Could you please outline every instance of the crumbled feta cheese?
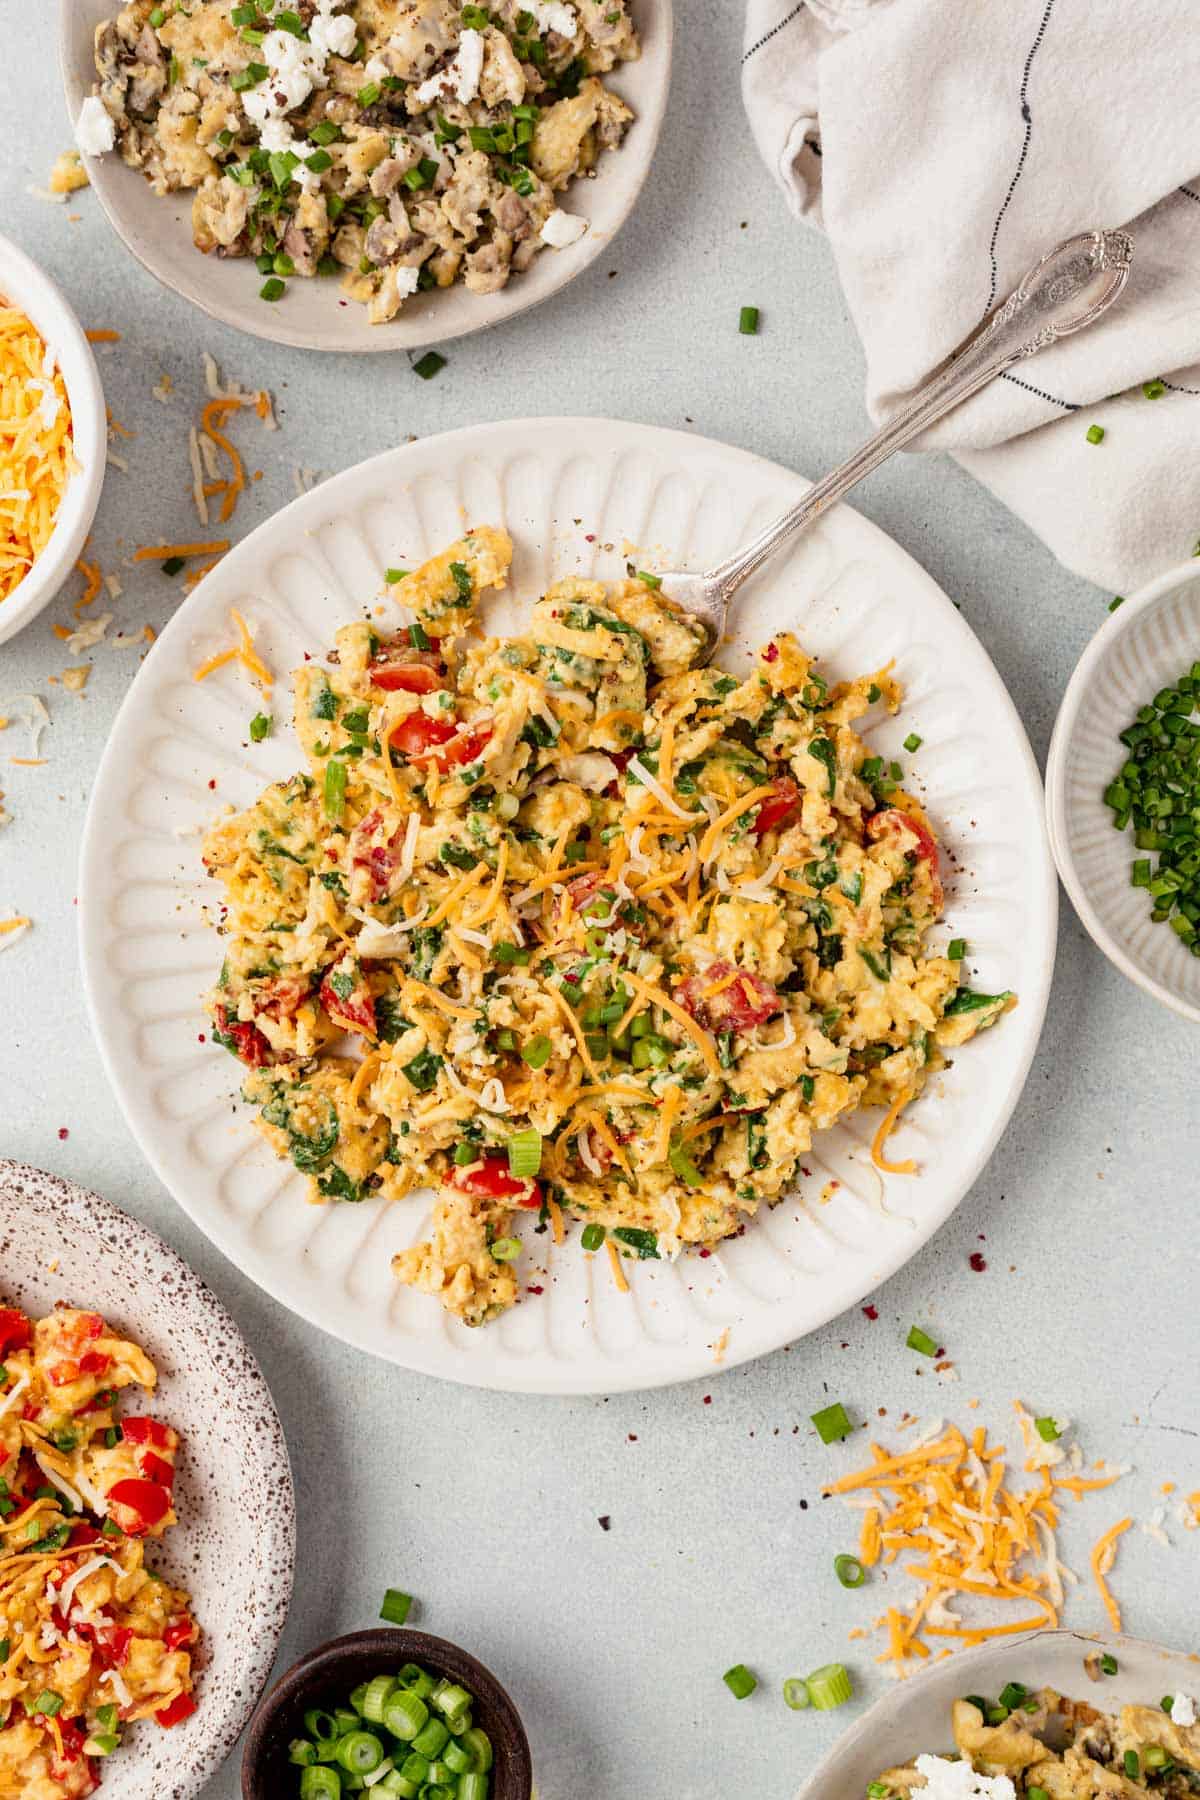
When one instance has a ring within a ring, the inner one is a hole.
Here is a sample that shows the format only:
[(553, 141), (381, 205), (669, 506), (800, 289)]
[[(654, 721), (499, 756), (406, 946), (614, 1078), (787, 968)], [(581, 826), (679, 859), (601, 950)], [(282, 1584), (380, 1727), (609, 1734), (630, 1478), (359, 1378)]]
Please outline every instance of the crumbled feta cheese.
[(357, 32), (353, 17), (347, 14), (335, 15), (323, 11), (313, 18), (309, 27), (309, 40), (312, 47), (323, 56), (336, 55), (344, 58), (349, 56), (355, 45)]
[(549, 246), (558, 249), (568, 247), (580, 239), (588, 230), (588, 220), (556, 208), (548, 216), (541, 227), (540, 236), (542, 241)]
[(570, 39), (574, 36), (578, 27), (577, 16), (573, 7), (560, 0), (526, 0), (526, 9), (532, 13), (540, 31), (552, 31)]
[(922, 1800), (1015, 1800), (1015, 1787), (1010, 1777), (1003, 1775), (989, 1777), (975, 1773), (968, 1762), (961, 1760), (955, 1761), (923, 1753), (915, 1759), (917, 1772), (925, 1778), (925, 1785), (921, 1790)]
[(1171, 1720), (1177, 1727), (1188, 1727), (1198, 1723), (1195, 1700), (1187, 1694), (1177, 1692), (1174, 1696), (1171, 1707)]
[(93, 95), (83, 101), (75, 125), (76, 142), (80, 151), (86, 155), (100, 155), (112, 150), (115, 145), (115, 126), (101, 99)]
[(393, 274), (396, 294), (401, 297), (409, 297), (418, 290), (420, 270), (415, 267), (402, 266), (394, 269)]
[(448, 64), (438, 73), (430, 77), (417, 88), (414, 99), (417, 106), (424, 107), (438, 99), (453, 96), (466, 105), (477, 96), (483, 64), (485, 44), (482, 32), (468, 27), (462, 33), (457, 51)]

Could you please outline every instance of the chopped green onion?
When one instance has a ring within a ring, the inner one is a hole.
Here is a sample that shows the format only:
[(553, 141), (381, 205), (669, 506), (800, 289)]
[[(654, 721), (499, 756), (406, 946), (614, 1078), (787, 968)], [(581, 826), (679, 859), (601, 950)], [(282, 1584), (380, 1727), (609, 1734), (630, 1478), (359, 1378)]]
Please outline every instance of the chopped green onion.
[(385, 1593), (379, 1616), (386, 1622), (400, 1627), (405, 1623), (412, 1605), (411, 1596), (399, 1590), (388, 1588)]
[(538, 1035), (522, 1046), (520, 1053), (523, 1061), (532, 1069), (539, 1070), (544, 1067), (549, 1060), (552, 1053), (552, 1044), (548, 1036)]
[(178, 556), (173, 556), (164, 560), (161, 566), (163, 574), (169, 577), (176, 576), (185, 565), (185, 559)]
[(1141, 1771), (1141, 1764), (1140, 1759), (1136, 1751), (1131, 1749), (1125, 1751), (1123, 1757), (1123, 1766), (1125, 1774), (1132, 1780), (1136, 1780), (1139, 1776)]
[(841, 1663), (833, 1663), (822, 1667), (807, 1677), (807, 1686), (813, 1707), (821, 1711), (834, 1709), (852, 1698), (853, 1688), (849, 1674)]
[(783, 1696), (785, 1704), (792, 1710), (805, 1710), (811, 1705), (807, 1684), (802, 1678), (788, 1678), (783, 1683)]
[(368, 108), (372, 106), (380, 99), (382, 90), (379, 84), (375, 82), (369, 82), (357, 91), (356, 98), (358, 105), (362, 108)]
[(946, 953), (949, 960), (954, 961), (960, 961), (964, 959), (966, 952), (966, 940), (962, 938), (955, 938), (948, 944)]
[(1061, 1432), (1053, 1416), (1043, 1416), (1035, 1419), (1035, 1427), (1040, 1437), (1046, 1442), (1055, 1442), (1061, 1437)]
[(757, 1679), (742, 1663), (733, 1666), (724, 1673), (722, 1679), (737, 1700), (741, 1700), (749, 1696), (758, 1687)]
[(1105, 429), (1101, 426), (1097, 424), (1093, 424), (1088, 429), (1086, 435), (1087, 443), (1097, 445), (1103, 441), (1105, 436)]
[(934, 1339), (918, 1326), (914, 1325), (910, 1329), (906, 1341), (907, 1347), (927, 1356), (936, 1356), (938, 1347)]
[(273, 721), (271, 716), (260, 712), (250, 721), (249, 735), (252, 742), (261, 742), (270, 734)]
[(542, 1136), (535, 1128), (527, 1128), (509, 1137), (506, 1146), (510, 1173), (515, 1177), (525, 1179), (535, 1177), (540, 1170), (542, 1155)]
[(753, 335), (757, 333), (760, 315), (757, 306), (744, 306), (740, 309), (739, 318), (739, 333), (743, 335)]
[(520, 1256), (522, 1245), (518, 1238), (509, 1236), (495, 1239), (491, 1246), (491, 1254), (494, 1260), (501, 1262), (515, 1261)]
[(1103, 1673), (1110, 1676), (1117, 1674), (1119, 1667), (1117, 1659), (1109, 1653), (1104, 1653), (1100, 1660), (1100, 1666)]
[(345, 797), (347, 777), (346, 765), (343, 761), (331, 760), (326, 766), (324, 775), (323, 798), (325, 815), (333, 822), (341, 822), (345, 811)]
[(834, 1558), (835, 1573), (842, 1586), (851, 1589), (862, 1586), (867, 1578), (866, 1568), (857, 1556), (843, 1552)]
[(34, 1715), (53, 1717), (60, 1712), (65, 1702), (62, 1694), (50, 1689), (45, 1689), (37, 1696), (30, 1710)]
[(350, 1774), (356, 1776), (364, 1776), (374, 1771), (384, 1761), (384, 1747), (382, 1741), (373, 1733), (352, 1729), (339, 1738), (336, 1754), (337, 1763)]
[(914, 732), (906, 737), (903, 742), (903, 747), (906, 751), (911, 753), (916, 751), (921, 747), (923, 740), (921, 736)]
[(394, 1693), (387, 1705), (384, 1722), (387, 1729), (392, 1735), (410, 1743), (414, 1740), (429, 1718), (429, 1710), (423, 1698), (408, 1686)]
[(258, 295), (262, 300), (270, 302), (278, 301), (286, 291), (285, 281), (273, 276), (263, 283)]
[(1016, 1682), (1008, 1682), (998, 1696), (998, 1704), (1008, 1712), (1015, 1710), (1022, 1705), (1028, 1696), (1028, 1690), (1023, 1684)]
[(1147, 399), (1154, 400), (1163, 396), (1166, 391), (1165, 383), (1160, 379), (1153, 379), (1142, 384), (1142, 392)]
[(849, 1437), (853, 1427), (845, 1408), (841, 1403), (835, 1403), (811, 1415), (811, 1422), (816, 1428), (823, 1443), (828, 1444)]
[(429, 380), (436, 376), (442, 368), (446, 366), (447, 359), (436, 351), (429, 351), (423, 355), (411, 365), (414, 373), (424, 380)]
[(584, 1227), (581, 1238), (582, 1247), (585, 1251), (594, 1252), (601, 1248), (605, 1240), (606, 1234), (604, 1226), (593, 1222)]
[(302, 1769), (300, 1783), (300, 1800), (338, 1800), (343, 1792), (343, 1786), (336, 1769), (321, 1763)]
[(642, 570), (636, 571), (637, 579), (644, 583), (647, 587), (654, 591), (660, 590), (662, 586), (662, 579), (653, 573)]
[(1113, 612), (1124, 604), (1125, 597), (1119, 595), (1114, 597), (1108, 606), (1108, 612)]
[(688, 1187), (697, 1188), (704, 1186), (704, 1176), (690, 1157), (680, 1142), (672, 1141), (668, 1154), (668, 1159), (671, 1169)]

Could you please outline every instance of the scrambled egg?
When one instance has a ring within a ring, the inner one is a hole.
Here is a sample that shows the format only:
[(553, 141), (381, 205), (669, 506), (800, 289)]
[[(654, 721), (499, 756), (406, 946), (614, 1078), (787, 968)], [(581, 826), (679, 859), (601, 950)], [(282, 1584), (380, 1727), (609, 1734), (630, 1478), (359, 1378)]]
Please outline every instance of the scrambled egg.
[(186, 1592), (172, 1588), (144, 1564), (143, 1539), (160, 1537), (175, 1520), (171, 1495), (178, 1438), (173, 1430), (150, 1417), (118, 1418), (117, 1391), (132, 1384), (152, 1392), (157, 1372), (139, 1347), (112, 1334), (99, 1315), (65, 1307), (35, 1322), (16, 1309), (0, 1308), (0, 1794), (26, 1800), (73, 1800), (96, 1790), (103, 1759), (117, 1749), (125, 1722), (152, 1717), (169, 1727), (193, 1712), (190, 1647), (197, 1637)]
[[(1013, 1683), (997, 1706), (974, 1697), (954, 1702), (952, 1718), (958, 1761), (921, 1755), (914, 1763), (885, 1771), (868, 1791), (878, 1800), (901, 1800), (927, 1790), (934, 1795), (986, 1793), (998, 1800), (1041, 1793), (1053, 1800), (1143, 1800), (1148, 1793), (1174, 1798), (1194, 1794), (1200, 1775), (1200, 1725), (1178, 1725), (1162, 1707), (1124, 1706), (1117, 1715), (1102, 1714), (1087, 1703), (1064, 1698), (1049, 1688), (1031, 1692)], [(963, 1764), (982, 1779), (975, 1790), (963, 1776)], [(1186, 1713), (1195, 1717), (1190, 1701)]]
[(925, 944), (943, 906), (936, 842), (920, 808), (898, 788), (899, 769), (868, 753), (853, 724), (876, 705), (896, 710), (900, 691), (886, 670), (830, 687), (790, 635), (772, 640), (747, 678), (698, 666), (702, 629), (662, 601), (651, 578), (559, 581), (533, 606), (528, 635), (508, 642), (483, 636), (473, 612), (482, 591), (504, 586), (513, 547), (503, 530), (479, 527), (391, 589), (415, 622), (383, 636), (366, 621), (343, 626), (325, 665), (310, 661), (295, 674), (295, 727), (308, 767), (209, 830), (203, 858), (224, 891), (225, 966), (207, 1002), (217, 1038), (252, 1070), (244, 1089), (272, 1146), (308, 1176), (313, 1200), (355, 1201), (437, 1187), (432, 1239), (395, 1258), (395, 1273), (477, 1324), (516, 1300), (516, 1209), (585, 1222), (584, 1247), (648, 1259), (719, 1241), (790, 1189), (813, 1135), (862, 1105), (890, 1108), (885, 1130), (953, 1049), (1015, 1002), (960, 987), (961, 962)]
[(227, 0), (195, 0), (187, 7), (131, 0), (95, 31), (98, 90), (119, 154), (160, 192), (193, 191), (192, 228), (197, 249), (223, 257), (254, 257), (270, 285), (263, 299), (280, 298), (285, 277), (339, 274), (346, 293), (367, 306), (372, 324), (392, 319), (412, 293), (462, 282), (472, 293), (491, 294), (528, 267), (545, 247), (565, 248), (586, 230), (585, 220), (559, 209), (556, 198), (577, 178), (593, 175), (604, 150), (619, 147), (634, 114), (600, 77), (641, 54), (626, 0), (491, 0), (487, 9), (445, 0), (306, 0), (274, 11)]

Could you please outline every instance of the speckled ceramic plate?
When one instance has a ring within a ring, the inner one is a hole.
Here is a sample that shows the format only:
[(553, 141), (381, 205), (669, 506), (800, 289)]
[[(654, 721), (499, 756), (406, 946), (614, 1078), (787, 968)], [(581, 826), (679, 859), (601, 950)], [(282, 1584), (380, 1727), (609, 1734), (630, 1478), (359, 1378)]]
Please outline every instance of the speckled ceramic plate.
[(149, 1722), (133, 1728), (111, 1761), (103, 1791), (123, 1800), (191, 1800), (234, 1747), (270, 1672), (291, 1594), (294, 1547), (294, 1500), (286, 1443), (262, 1375), (229, 1314), (193, 1272), (152, 1232), (108, 1202), (66, 1180), (12, 1161), (0, 1160), (0, 1296), (34, 1314), (44, 1314), (60, 1301), (96, 1310), (144, 1348), (159, 1370), (154, 1412), (179, 1430), (182, 1446), (176, 1494), (179, 1519), (151, 1559), (169, 1578), (190, 1591), (201, 1632), (196, 1714), (168, 1732)]
[[(1069, 1697), (1086, 1700), (1100, 1711), (1116, 1711), (1128, 1703), (1158, 1708), (1163, 1694), (1181, 1691), (1195, 1695), (1200, 1687), (1200, 1671), (1194, 1656), (1129, 1637), (1105, 1633), (1082, 1634), (1066, 1630), (1047, 1630), (995, 1641), (928, 1664), (921, 1674), (890, 1689), (844, 1734), (795, 1795), (795, 1800), (861, 1800), (880, 1773), (921, 1753), (945, 1755), (954, 1749), (950, 1713), (954, 1700), (969, 1694), (997, 1695), (1008, 1681), (1018, 1681), (1031, 1688), (1049, 1687)], [(1084, 1658), (1097, 1651), (1117, 1658), (1118, 1674), (1094, 1684), (1085, 1671)]]
[(867, 1154), (874, 1121), (863, 1115), (822, 1138), (807, 1158), (801, 1191), (710, 1257), (636, 1266), (628, 1298), (611, 1286), (606, 1259), (581, 1255), (576, 1232), (555, 1252), (548, 1235), (532, 1238), (522, 1274), (534, 1292), (500, 1321), (472, 1333), (389, 1275), (389, 1255), (427, 1233), (427, 1195), (393, 1205), (309, 1207), (296, 1172), (276, 1162), (234, 1099), (239, 1071), (228, 1055), (196, 1040), (205, 1027), (198, 996), (213, 981), (222, 952), (201, 910), (217, 898), (202, 873), (197, 832), (222, 804), (248, 805), (262, 786), (299, 766), (283, 687), (275, 704), (281, 726), (260, 746), (245, 740), (261, 695), (231, 666), (196, 684), (198, 662), (230, 639), (229, 608), (249, 614), (267, 658), (282, 677), (377, 592), (386, 566), (411, 566), (460, 534), (465, 521), (505, 523), (517, 541), (513, 588), (487, 614), (499, 630), (521, 623), (520, 598), (540, 593), (556, 573), (622, 574), (628, 549), (640, 566), (707, 565), (742, 541), (806, 485), (786, 470), (697, 436), (583, 417), (509, 422), (435, 436), (360, 464), (292, 504), (230, 553), (180, 608), (150, 653), (116, 722), (93, 788), (79, 884), (83, 969), (98, 1042), (133, 1131), (164, 1182), (231, 1259), (281, 1301), (343, 1339), (408, 1366), (489, 1387), (598, 1393), (689, 1378), (792, 1341), (859, 1299), (905, 1261), (947, 1217), (981, 1169), (1018, 1098), (1040, 1031), (1053, 962), (1056, 904), (1037, 770), (1016, 712), (981, 646), (952, 604), (903, 551), (849, 508), (837, 508), (744, 592), (728, 660), (743, 663), (773, 630), (793, 626), (836, 678), (894, 662), (909, 697), (900, 717), (871, 727), (872, 747), (893, 756), (914, 729), (925, 741), (912, 769), (948, 850), (949, 924), (970, 942), (969, 972), (977, 988), (1017, 990), (1019, 1008), (959, 1055), (902, 1122), (894, 1154), (918, 1158), (920, 1179), (891, 1178), (886, 1194)]
[[(577, 181), (559, 197), (566, 209), (589, 220), (588, 233), (566, 250), (541, 252), (530, 269), (493, 295), (473, 295), (462, 285), (414, 296), (391, 323), (372, 327), (362, 306), (343, 300), (336, 280), (293, 280), (280, 303), (265, 302), (259, 296), (262, 281), (251, 258), (223, 259), (197, 251), (191, 238), (191, 192), (157, 197), (143, 177), (113, 154), (87, 160), (91, 183), (112, 226), (129, 251), (158, 280), (214, 318), (259, 337), (298, 348), (357, 353), (421, 349), (491, 327), (551, 297), (605, 252), (634, 206), (649, 172), (665, 111), (670, 82), (673, 25), (672, 0), (635, 0), (634, 12), (644, 49), (640, 60), (620, 67), (605, 79), (637, 115), (619, 151), (603, 156), (596, 178)], [(121, 0), (61, 0), (59, 42), (68, 113), (73, 121), (95, 81), (93, 46), (96, 25), (118, 12)]]

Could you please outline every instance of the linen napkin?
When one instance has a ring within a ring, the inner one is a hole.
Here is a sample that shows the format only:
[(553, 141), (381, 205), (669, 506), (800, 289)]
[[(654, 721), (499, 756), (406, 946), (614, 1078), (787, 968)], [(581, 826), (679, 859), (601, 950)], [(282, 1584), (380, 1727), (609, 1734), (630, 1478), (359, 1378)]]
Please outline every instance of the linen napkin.
[[(920, 440), (920, 448), (945, 448), (1029, 524), (1068, 567), (1122, 594), (1189, 555), (1200, 539), (1200, 46), (1194, 0), (748, 0), (742, 91), (756, 142), (796, 216), (826, 231), (867, 359), (867, 406), (874, 421), (884, 420), (1052, 245), (1085, 229), (1127, 226), (1135, 242), (1133, 270), (1124, 292), (1104, 320), (1004, 375)], [(1099, 444), (1087, 439), (1093, 424), (1105, 431)]]

